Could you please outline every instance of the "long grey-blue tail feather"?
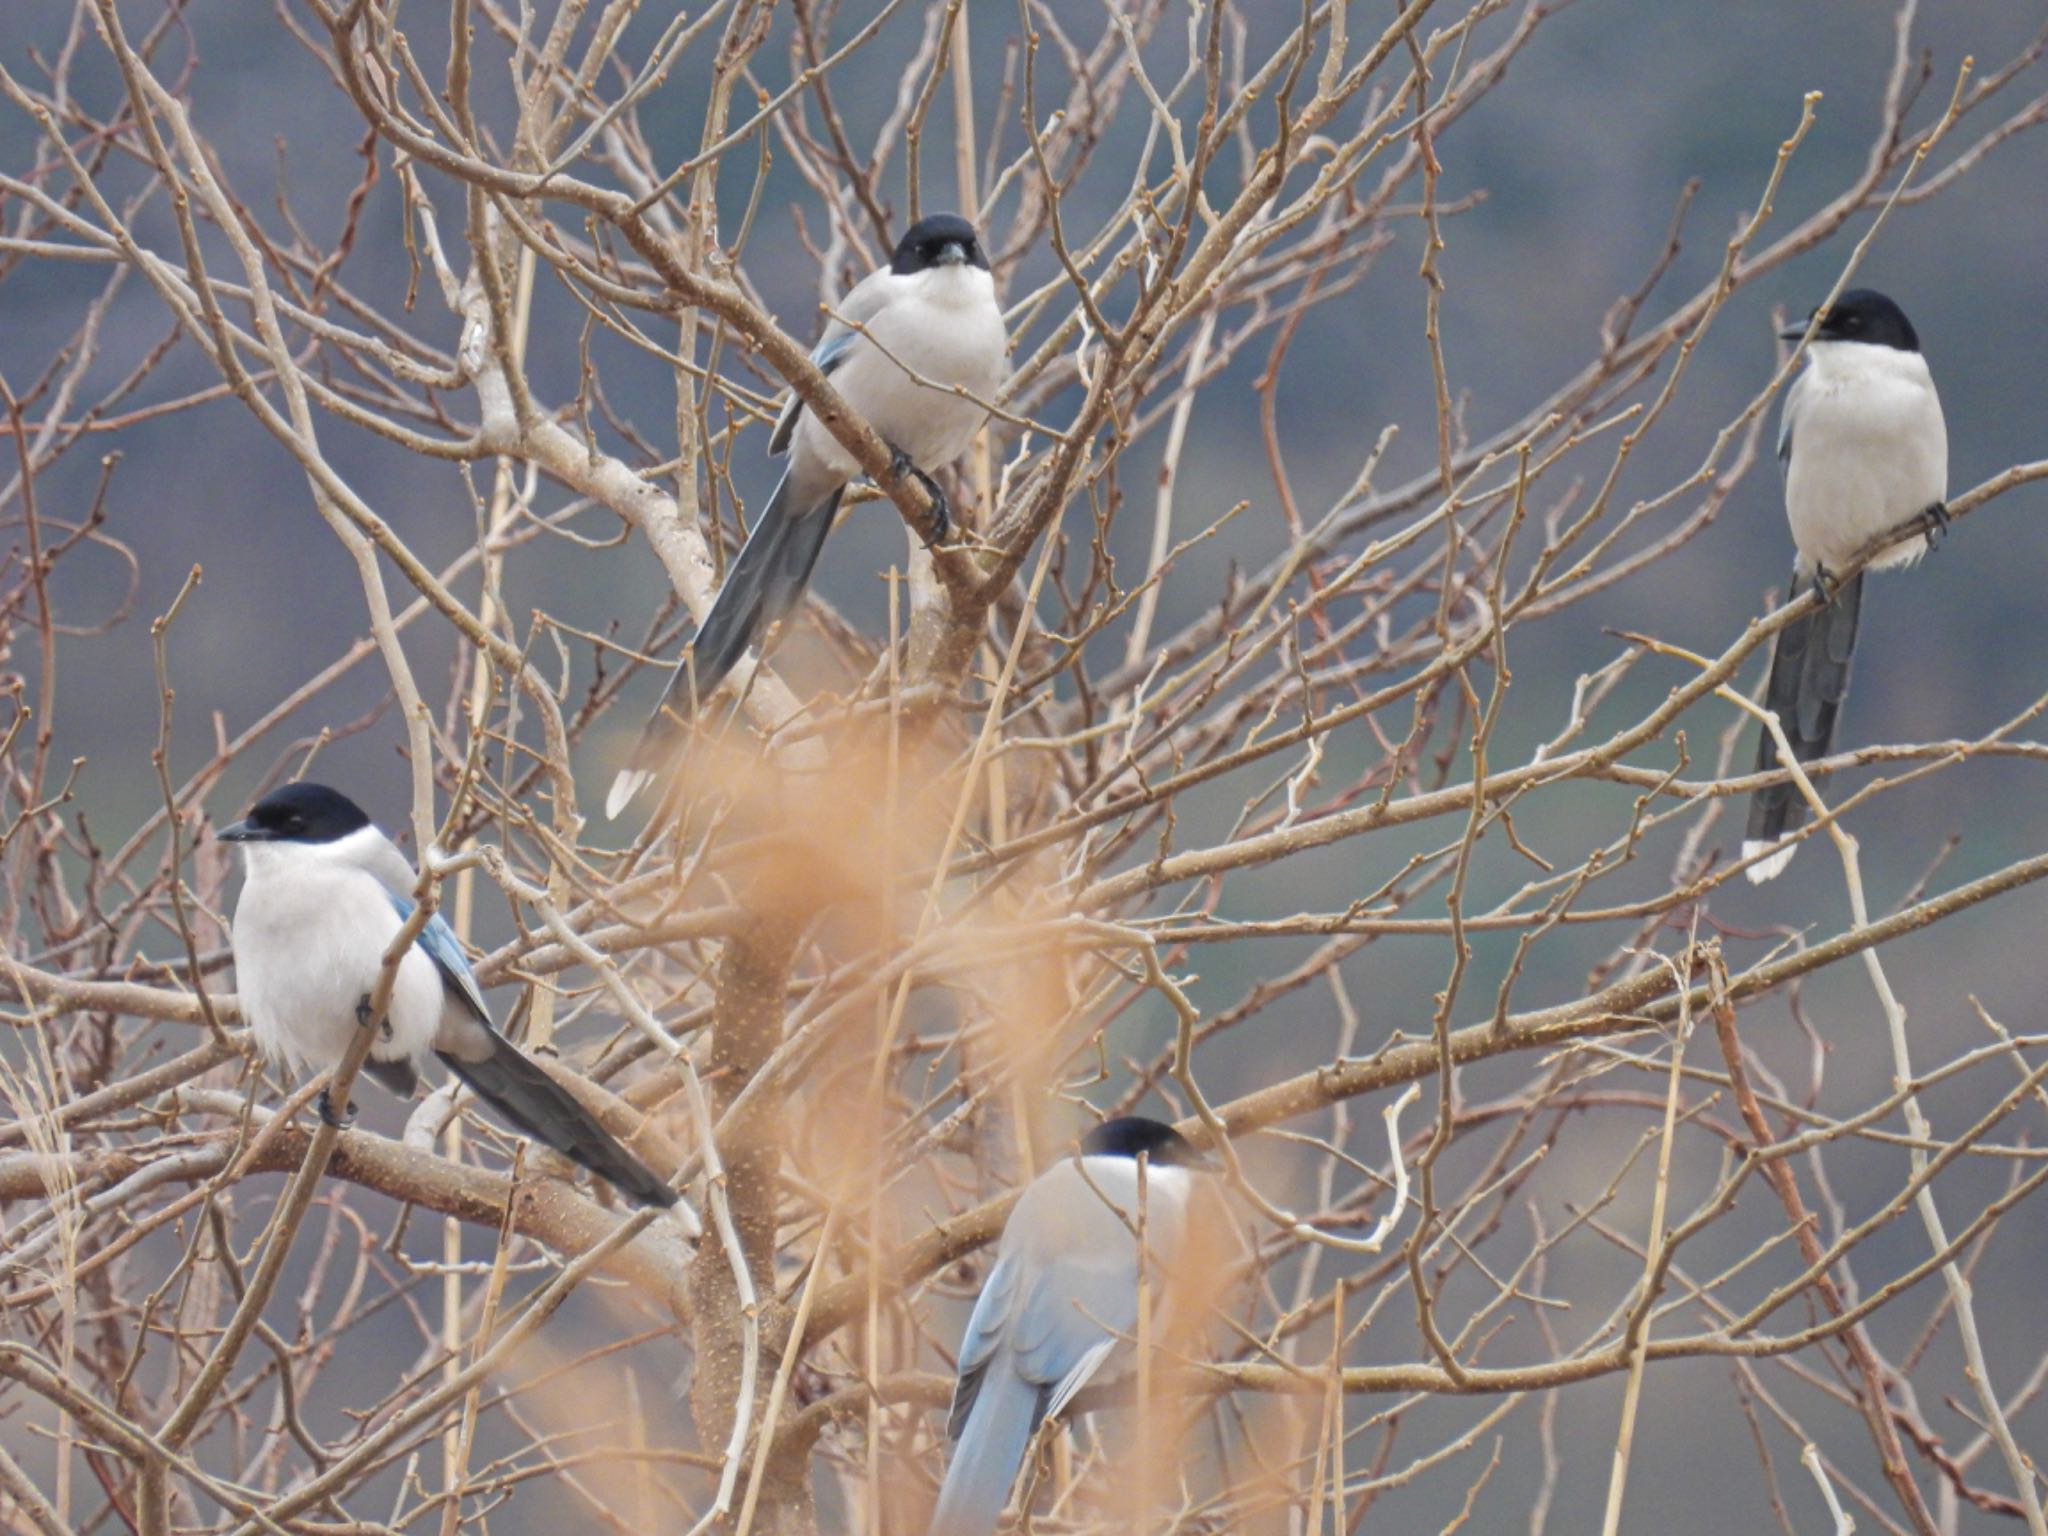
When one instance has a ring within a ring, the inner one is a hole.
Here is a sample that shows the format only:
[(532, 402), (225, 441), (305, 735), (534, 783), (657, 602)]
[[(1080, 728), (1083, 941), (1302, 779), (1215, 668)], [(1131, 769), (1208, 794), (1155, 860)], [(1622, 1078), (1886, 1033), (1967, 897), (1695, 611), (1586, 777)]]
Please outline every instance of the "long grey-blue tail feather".
[(987, 1366), (966, 1422), (959, 1434), (930, 1526), (930, 1536), (990, 1536), (1005, 1506), (1043, 1412), (1044, 1390), (1018, 1376), (1005, 1354), (999, 1354)]
[[(1840, 709), (1848, 689), (1851, 657), (1858, 627), (1863, 576), (1859, 573), (1841, 586), (1825, 606), (1785, 627), (1777, 636), (1764, 704), (1778, 717), (1796, 759), (1804, 764), (1828, 755), (1832, 748)], [(1787, 782), (1753, 792), (1745, 841), (1771, 843), (1804, 822), (1807, 807), (1795, 784)], [(1763, 731), (1756, 762), (1758, 772), (1775, 770), (1781, 763), (1773, 736)], [(1793, 596), (1804, 588), (1796, 581)]]
[(640, 1204), (666, 1208), (675, 1204), (679, 1196), (627, 1149), (565, 1088), (509, 1041), (489, 1030), (488, 1043), (474, 1060), (466, 1060), (446, 1050), (436, 1051), (448, 1067), (515, 1129), (541, 1142), (599, 1176)]
[(807, 586), (843, 493), (843, 486), (831, 490), (822, 500), (793, 511), (790, 504), (800, 498), (793, 471), (786, 472), (738, 555), (673, 680), (642, 733), (630, 763), (636, 770), (660, 767), (672, 717), (689, 715), (692, 685), (699, 699), (707, 698), (769, 626), (793, 611)]
[(708, 696), (767, 627), (793, 610), (807, 585), (840, 500), (841, 490), (834, 490), (822, 503), (792, 511), (792, 473), (786, 473), (727, 575), (727, 579), (691, 646), (699, 697)]

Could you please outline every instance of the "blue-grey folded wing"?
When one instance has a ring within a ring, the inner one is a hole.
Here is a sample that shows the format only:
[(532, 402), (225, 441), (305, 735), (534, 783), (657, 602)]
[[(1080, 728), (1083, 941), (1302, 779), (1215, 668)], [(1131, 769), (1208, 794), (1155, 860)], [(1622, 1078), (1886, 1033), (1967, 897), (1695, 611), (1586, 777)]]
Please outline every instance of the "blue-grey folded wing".
[[(811, 362), (828, 376), (844, 361), (854, 343), (859, 340), (859, 333), (835, 321), (811, 352)], [(803, 409), (803, 398), (792, 390), (784, 404), (769, 444), (770, 456), (781, 456), (788, 451), (795, 427)]]
[[(434, 962), (450, 992), (461, 999), (478, 1020), (489, 1026), (490, 1016), (479, 985), (460, 942), (442, 916), (437, 912), (431, 916), (414, 943)], [(409, 920), (417, 906), (410, 897), (387, 888), (387, 895), (402, 921)]]
[[(873, 319), (899, 291), (900, 282), (886, 266), (866, 278), (847, 293), (838, 304), (834, 316), (810, 354), (812, 363), (828, 376), (844, 362), (856, 344), (863, 339), (859, 328)], [(803, 407), (801, 397), (792, 392), (782, 409), (768, 446), (771, 456), (786, 454)]]
[(994, 1266), (972, 1311), (958, 1357), (956, 1388), (948, 1419), (948, 1436), (957, 1441), (972, 1409), (990, 1363), (1005, 1335), (1018, 1286), (1018, 1265), (1005, 1258)]
[(1045, 1269), (1017, 1306), (1009, 1338), (1018, 1373), (1026, 1380), (1053, 1390), (1053, 1400), (1061, 1404), (1082, 1386), (1121, 1341), (1132, 1336), (1137, 1319), (1137, 1277), (1133, 1254), (1091, 1256), (1088, 1260), (1057, 1263)]

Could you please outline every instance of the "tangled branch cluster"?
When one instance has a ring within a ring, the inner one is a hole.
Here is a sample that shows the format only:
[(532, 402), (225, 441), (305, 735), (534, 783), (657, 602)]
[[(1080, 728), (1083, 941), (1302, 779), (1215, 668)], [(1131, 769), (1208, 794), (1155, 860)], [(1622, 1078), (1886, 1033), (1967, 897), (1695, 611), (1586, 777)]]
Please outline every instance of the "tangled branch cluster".
[[(1188, 1456), (1158, 1455), (1145, 1522), (1189, 1532), (1543, 1527), (1561, 1497), (1619, 1516), (1659, 1391), (1696, 1393), (1746, 1426), (1737, 1479), (1781, 1528), (1947, 1532), (1980, 1517), (2048, 1533), (2026, 1436), (2048, 1368), (2027, 1297), (1973, 1293), (1972, 1274), (2039, 1183), (2047, 1042), (1980, 1011), (1981, 1042), (1929, 1058), (1887, 976), (1898, 945), (2048, 875), (2038, 852), (1871, 912), (1849, 820), (1897, 785), (2009, 754), (2048, 698), (1968, 739), (1871, 744), (1809, 766), (1808, 863), (1836, 862), (1850, 922), (1757, 934), (1712, 917), (1731, 879), (1745, 677), (1812, 596), (1725, 627), (1713, 655), (1625, 634), (1574, 684), (1517, 662), (1692, 545), (1751, 476), (1788, 353), (1686, 472), (1634, 490), (1689, 412), (1689, 365), (1736, 293), (1829, 245), (1844, 283), (1894, 208), (1940, 199), (2048, 114), (2034, 43), (1937, 80), (1902, 6), (1884, 108), (1859, 174), (1795, 213), (1775, 206), (1817, 103), (1758, 155), (1755, 205), (1696, 292), (1669, 292), (1685, 220), (1589, 349), (1495, 432), (1475, 433), (1442, 328), (1462, 122), (1502, 93), (1563, 2), (1022, 5), (1004, 20), (953, 0), (659, 6), (287, 0), (259, 21), (321, 72), (299, 122), (242, 123), (197, 105), (229, 38), (197, 7), (77, 0), (47, 49), (0, 61), (0, 317), (64, 296), (66, 334), (37, 358), (4, 355), (6, 714), (0, 1164), (0, 1512), (22, 1531), (390, 1532), (557, 1518), (619, 1530), (918, 1531), (931, 1502), (958, 1323), (1013, 1190), (1095, 1114), (1161, 1104), (1228, 1157), (1243, 1230), (1186, 1373)], [(413, 847), (516, 1035), (649, 1122), (637, 1150), (706, 1210), (696, 1245), (475, 1114), (452, 1088), (336, 1132), (254, 1056), (229, 987), (230, 863), (206, 833), (262, 790), (372, 741), (403, 749)], [(903, 551), (878, 578), (850, 555), (743, 688), (697, 721), (660, 813), (634, 837), (587, 810), (721, 582), (782, 392), (793, 389), (869, 474), (836, 546), (898, 515)], [(953, 205), (980, 225), (1014, 345), (1010, 383), (951, 488), (963, 535), (927, 551), (928, 499), (806, 355), (822, 317), (917, 214)], [(286, 581), (359, 589), (358, 637), (331, 656), (250, 632), (243, 645), (292, 655), (296, 684), (199, 728), (177, 705), (201, 668), (179, 650), (229, 526), (176, 528), (192, 570), (146, 627), (125, 445), (172, 427), (196, 452), (230, 415), (297, 471), (262, 510), (300, 553)], [(1331, 498), (1312, 500), (1284, 394), (1291, 348), (1418, 280), (1435, 408), (1421, 471), (1392, 483), (1389, 430), (1362, 429)], [(121, 640), (157, 710), (120, 723), (120, 761), (67, 762), (58, 730), (112, 687), (63, 662), (94, 635)], [(1041, 1529), (1126, 1525), (1114, 1427), (1040, 1469)], [(1218, 382), (1250, 366), (1268, 488), (1228, 503), (1195, 470)], [(1853, 1004), (1796, 1014), (1813, 1047), (1790, 1077), (1744, 1031), (1751, 1005), (1847, 961), (1868, 978)], [(232, 134), (356, 145), (355, 184), (312, 198), (235, 173)], [(2047, 463), (2015, 464), (1948, 503), (1966, 537)], [(612, 589), (618, 550), (657, 562), (669, 601), (647, 612)], [(1400, 971), (1432, 1006), (1398, 1016), (1359, 981)], [(1828, 1048), (1854, 1038), (1883, 1071), (1830, 1085)], [(770, 309), (801, 258), (819, 310)], [(395, 457), (424, 508), (381, 496)]]

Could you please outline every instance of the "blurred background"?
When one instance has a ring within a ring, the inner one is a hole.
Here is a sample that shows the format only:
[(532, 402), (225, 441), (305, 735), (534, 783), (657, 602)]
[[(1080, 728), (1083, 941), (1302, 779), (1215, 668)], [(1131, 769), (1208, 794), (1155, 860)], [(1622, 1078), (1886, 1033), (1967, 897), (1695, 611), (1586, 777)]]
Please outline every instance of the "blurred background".
[[(1814, 128), (1787, 170), (1765, 241), (1837, 194), (1867, 160), (1896, 46), (1888, 9), (1798, 0), (1703, 7), (1680, 0), (1580, 0), (1546, 20), (1498, 88), (1443, 136), (1443, 200), (1477, 199), (1444, 223), (1444, 353), (1464, 424), (1475, 442), (1513, 422), (1596, 355), (1602, 316), (1660, 260), (1685, 187), (1696, 180), (1677, 257), (1642, 313), (1645, 326), (1711, 280), (1811, 91), (1821, 92)], [(78, 450), (37, 480), (42, 515), (75, 522), (106, 480), (107, 531), (135, 553), (135, 571), (107, 550), (64, 562), (52, 596), (60, 620), (82, 629), (163, 612), (196, 563), (205, 575), (170, 631), (176, 779), (365, 634), (361, 592), (293, 462), (231, 397), (109, 433), (118, 464)], [(1893, 294), (1914, 320), (1948, 412), (1952, 493), (2044, 452), (2044, 281), (2048, 281), (2048, 134), (2020, 132), (1933, 200), (1894, 211), (1855, 279)], [(1867, 594), (1846, 743), (1980, 735), (2048, 692), (2048, 643), (2038, 619), (2048, 548), (2036, 531), (2048, 486), (2001, 497), (1910, 573), (1876, 579)], [(1383, 427), (1399, 427), (1376, 484), (1400, 484), (1436, 462), (1418, 222), (1407, 218), (1367, 282), (1316, 313), (1289, 350), (1279, 394), (1289, 476), (1311, 521), (1340, 496)], [(1596, 600), (1516, 631), (1516, 688), (1496, 743), (1514, 761), (1563, 726), (1574, 679), (1620, 653), (1619, 629), (1717, 653), (1782, 590), (1791, 555), (1775, 473), (1766, 458), (1698, 538)], [(182, 14), (198, 59), (188, 98), (229, 182), (260, 207), (278, 186), (316, 239), (331, 239), (362, 168), (362, 125), (316, 59), (265, 10), (201, 3)], [(1768, 1528), (1772, 1503), (1723, 1361), (1657, 1367), (1646, 1390), (1627, 1529), (1691, 1534)], [(1936, 883), (1953, 885), (2048, 845), (2048, 806), (2034, 762), (1990, 757), (1889, 794), (1856, 819), (1874, 909), (1899, 902), (1955, 839)], [(1829, 290), (1870, 216), (1734, 296), (1693, 357), (1682, 393), (1621, 478), (1619, 507), (1684, 479), (1771, 375), (1777, 314), (1802, 314)], [(145, 624), (62, 636), (56, 760), (82, 759), (75, 802), (102, 840), (118, 842), (160, 803), (149, 758), (160, 711)], [(2030, 888), (1892, 946), (1889, 966), (1930, 1062), (1987, 1042), (1970, 1000), (2018, 1032), (2048, 1024), (2032, 965), (2048, 894)], [(1254, 347), (1201, 395), (1180, 476), (1187, 529), (1250, 503), (1164, 590), (1161, 634), (1210, 609), (1232, 572), (1260, 569), (1288, 545), (1259, 438)], [(294, 739), (376, 717), (320, 758), (388, 826), (404, 822), (408, 785), (382, 667), (370, 657), (231, 774), (210, 806), (223, 819)], [(435, 568), (475, 541), (476, 503), (460, 472), (327, 421), (322, 442), (355, 489)], [(636, 636), (669, 594), (660, 565), (631, 540), (514, 561), (507, 605)], [(1230, 881), (1222, 910), (1237, 917), (1337, 906), (1452, 834), (1442, 821), (1332, 848)], [(1814, 844), (1775, 885), (1717, 892), (1706, 917), (1738, 960), (1849, 925), (1837, 861)], [(105, 273), (84, 263), (23, 260), (0, 287), (0, 372), (18, 392), (74, 334)], [(1915, 19), (1910, 47), (1931, 71), (1908, 125), (1938, 117), (1965, 57), (1994, 69), (2032, 45), (2045, 13), (2007, 0), (1944, 0)], [(1847, 964), (1811, 980), (1798, 1001), (1830, 1049), (1826, 1087), (1837, 1111), (1883, 1096), (1892, 1071), (1866, 976)], [(795, 233), (813, 195), (781, 163), (770, 168), (744, 264), (748, 278), (796, 335), (812, 336), (821, 277)], [(1344, 968), (1367, 1046), (1426, 1025), (1448, 963), (1441, 938), (1370, 942)], [(2048, 1244), (2024, 1218), (2003, 1227), (1975, 1270), (1987, 1328), (2014, 1389), (2048, 1345), (2034, 1300)], [(1328, 999), (1308, 988), (1212, 1055), (1208, 1088), (1217, 1099), (1329, 1058)], [(1554, 1433), (1567, 1458), (1548, 1529), (1592, 1530), (1602, 1504), (1620, 1382), (1606, 1379), (1560, 1394)], [(881, 508), (842, 528), (817, 584), (868, 634), (884, 628), (883, 568), (904, 560), (903, 529)], [(387, 174), (368, 192), (348, 283), (395, 313), (410, 281), (397, 188)], [(838, 103), (860, 140), (886, 116), (919, 19), (904, 14), (835, 76)], [(527, 358), (536, 394), (558, 403), (577, 391), (582, 310), (543, 279)], [(609, 406), (665, 452), (673, 442), (674, 387), (654, 360), (612, 348), (602, 375)], [(171, 329), (159, 299), (131, 278), (103, 315), (92, 385), (118, 380)], [(1473, 1531), (1523, 1530), (1544, 1452), (1527, 1416), (1510, 1422)], [(1271, 939), (1202, 952), (1194, 1000), (1219, 1011), (1308, 952), (1307, 941)], [(1632, 790), (1581, 784), (1543, 800), (1543, 846), (1575, 860), (1614, 831)], [(1570, 1000), (1616, 937), (1611, 929), (1547, 943), (1517, 985), (1518, 1007)], [(1569, 1169), (1603, 1179), (1640, 1125), (1578, 1122), (1561, 1135), (1546, 1211), (1561, 1221), (1576, 1197)], [(68, 6), (0, 6), (0, 65), (30, 78), (65, 45)], [(1559, 1325), (1576, 1338), (1633, 1277), (1589, 1246), (1544, 1281), (1584, 1309)], [(1127, 111), (1068, 206), (1088, 228), (1122, 198), (1142, 118)], [(690, 66), (642, 109), (655, 148), (685, 155), (702, 127), (702, 81)], [(1906, 1156), (1867, 1148), (1836, 1163), (1832, 1195), (1855, 1217), (1898, 1190)], [(1777, 997), (1744, 1011), (1743, 1038), (1789, 1077), (1803, 1081), (1810, 1043)], [(577, 764), (586, 804), (597, 800), (657, 683), (643, 676)], [(1427, 1478), (1379, 1499), (1366, 1530), (1435, 1531), (1457, 1511)], [(432, 696), (463, 665), (445, 628), (421, 625), (406, 636), (416, 674)], [(1685, 674), (1641, 662), (1595, 722), (1634, 719)], [(998, 73), (1018, 26), (1012, 10), (971, 7), (976, 74)], [(1903, 1222), (1861, 1252), (1872, 1285), (1925, 1257), (1924, 1235)], [(153, 375), (150, 400), (216, 387), (215, 373), (181, 347)], [(1514, 947), (1497, 934), (1478, 941), (1466, 1015), (1490, 1002)], [(1171, 1036), (1166, 1012), (1139, 1007), (1118, 1025), (1117, 1051), (1145, 1057)], [(494, 1517), (502, 1532), (545, 1530), (565, 1509), (543, 1485)], [(1812, 1487), (1780, 1444), (1779, 1476), (1801, 1532), (1828, 1528)], [(1704, 773), (1733, 712), (1710, 704), (1684, 721), (1695, 770)], [(735, 482), (758, 501), (774, 483), (761, 432), (741, 436)], [(1881, 1486), (1845, 1412), (1812, 1391), (1804, 1409), (1851, 1430), (1834, 1448), (1873, 1487)], [(1610, 901), (1660, 889), (1675, 838), (1614, 882)], [(1935, 1293), (1873, 1324), (1894, 1358), (1908, 1348)], [(72, 87), (107, 101), (119, 90), (104, 51), (83, 48)], [(1416, 1359), (1412, 1317), (1368, 1337), (1361, 1359)], [(1455, 1401), (1415, 1411), (1410, 1446), (1475, 1417)], [(452, 351), (457, 329), (427, 281), (413, 323)], [(1921, 1379), (1920, 1411), (1956, 1442), (1975, 1434)], [(1999, 1188), (2001, 1170), (1966, 1167), (1952, 1183), (1964, 1207)], [(0, 119), (9, 164), (24, 164), (33, 125), (12, 107)], [(160, 198), (135, 216), (156, 250), (177, 248)], [(1965, 1124), (1975, 1090), (1927, 1099), (1939, 1126)], [(1467, 1074), (1468, 1099), (1507, 1090), (1529, 1067)], [(721, 184), (722, 214), (737, 222), (753, 181), (738, 167)], [(928, 151), (926, 207), (947, 205), (951, 164)], [(1525, 876), (1499, 858), (1474, 900), (1499, 899)], [(1014, 294), (1054, 275), (1042, 249), (1007, 276)], [(2028, 1446), (2048, 1449), (2048, 1412), (2034, 1404), (2015, 1420)], [(1710, 1166), (1680, 1174), (1675, 1211), (1712, 1184)], [(1958, 1530), (2007, 1530), (2014, 1522), (1964, 1508)], [(1142, 557), (1143, 517), (1118, 530), (1118, 550)], [(1077, 36), (1100, 30), (1096, 7), (1067, 4)], [(1159, 452), (1152, 439), (1124, 467), (1136, 487)], [(788, 59), (771, 45), (758, 64), (772, 88)], [(1257, 1165), (1289, 1199), (1284, 1155)], [(452, 235), (460, 203), (430, 184)], [(618, 524), (599, 509), (584, 531), (609, 538)], [(430, 7), (412, 6), (414, 30), (437, 36)], [(1250, 15), (1253, 39), (1290, 19)], [(1668, 741), (1635, 761), (1669, 767)], [(1542, 1354), (1521, 1329), (1512, 1358)], [(1388, 9), (1356, 7), (1362, 33)], [(1057, 424), (1071, 392), (1039, 413)]]

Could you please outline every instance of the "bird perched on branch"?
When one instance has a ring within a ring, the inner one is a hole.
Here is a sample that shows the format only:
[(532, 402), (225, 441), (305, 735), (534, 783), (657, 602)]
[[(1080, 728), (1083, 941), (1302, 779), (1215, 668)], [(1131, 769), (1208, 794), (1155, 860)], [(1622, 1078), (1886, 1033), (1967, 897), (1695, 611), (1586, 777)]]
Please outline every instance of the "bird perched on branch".
[(1186, 1241), (1198, 1173), (1214, 1166), (1171, 1126), (1141, 1117), (1123, 1117), (1096, 1126), (1081, 1142), (1078, 1157), (1055, 1163), (1023, 1190), (999, 1240), (996, 1261), (972, 1312), (958, 1357), (958, 1376), (947, 1428), (956, 1445), (930, 1525), (930, 1536), (987, 1536), (993, 1532), (1039, 1425), (1063, 1410), (1137, 1326), (1139, 1302), (1139, 1158), (1146, 1163), (1142, 1216), (1146, 1265), (1156, 1287)]
[[(1782, 340), (1808, 339), (1806, 366), (1787, 394), (1778, 449), (1796, 555), (1791, 598), (1818, 584), (1826, 604), (1783, 628), (1776, 639), (1764, 703), (1780, 723), (1796, 759), (1803, 764), (1831, 752), (1857, 632), (1864, 572), (1836, 579), (1861, 549), (1919, 517), (1924, 525), (1874, 558), (1866, 569), (1888, 569), (1914, 563), (1946, 523), (1947, 439), (1942, 407), (1913, 326), (1893, 299), (1872, 290), (1856, 289), (1780, 332)], [(1742, 855), (1754, 858), (1803, 822), (1807, 807), (1795, 782), (1759, 788), (1752, 797)], [(1751, 865), (1747, 877), (1760, 884), (1783, 872), (1795, 850), (1789, 845)], [(1759, 773), (1780, 767), (1776, 741), (1765, 729), (1756, 761)]]
[[(353, 1032), (368, 1025), (385, 955), (414, 911), (415, 871), (398, 847), (345, 795), (322, 785), (300, 782), (278, 788), (258, 801), (245, 819), (219, 830), (218, 840), (241, 846), (246, 876), (231, 927), (239, 997), (262, 1053), (297, 1076), (331, 1070), (344, 1060)], [(576, 1097), (496, 1030), (461, 945), (438, 913), (431, 916), (398, 963), (388, 1007), (362, 1070), (403, 1098), (415, 1093), (421, 1066), (434, 1054), (512, 1127), (584, 1166), (642, 1205), (677, 1207), (679, 1195), (614, 1138)], [(323, 1089), (320, 1104), (322, 1118), (337, 1126), (346, 1122)], [(690, 1229), (696, 1218), (682, 1206), (677, 1214)]]
[[(896, 473), (914, 475), (932, 496), (936, 542), (945, 538), (951, 515), (944, 494), (929, 474), (962, 454), (988, 416), (987, 404), (1004, 378), (1007, 339), (986, 256), (972, 224), (955, 214), (936, 214), (918, 221), (902, 237), (888, 263), (847, 293), (810, 356), (852, 410), (893, 450)], [(788, 467), (726, 576), (726, 580), (607, 798), (607, 817), (617, 816), (663, 765), (680, 722), (801, 599), (846, 486), (862, 472), (853, 457), (793, 393), (781, 413), (769, 443), (771, 455), (788, 455)]]

